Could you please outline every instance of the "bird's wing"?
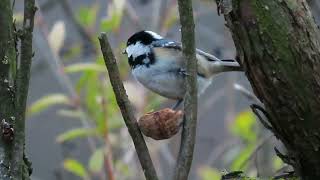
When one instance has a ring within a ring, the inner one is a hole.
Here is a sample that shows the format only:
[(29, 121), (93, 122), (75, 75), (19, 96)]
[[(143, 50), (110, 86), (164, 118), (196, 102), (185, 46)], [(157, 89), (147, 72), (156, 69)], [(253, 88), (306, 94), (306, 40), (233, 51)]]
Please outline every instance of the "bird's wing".
[[(198, 74), (203, 76), (205, 77), (209, 77), (213, 74), (220, 73), (218, 72), (235, 71), (242, 71), (242, 69), (238, 63), (234, 60), (226, 59), (227, 60), (220, 59), (210, 54), (198, 49), (196, 49), (196, 55), (198, 67)], [(180, 43), (164, 39), (162, 39), (153, 43), (152, 45), (154, 48), (156, 54), (160, 52), (162, 55), (165, 54), (169, 57), (174, 57), (174, 58), (184, 64), (184, 60), (182, 56), (182, 44)], [(166, 58), (169, 59), (171, 58)]]
[[(152, 43), (153, 48), (154, 47), (158, 47), (171, 48), (177, 50), (182, 51), (182, 44), (174, 41), (171, 41), (166, 39), (162, 39), (157, 41), (156, 41)], [(213, 55), (210, 54), (203, 51), (199, 49), (196, 49), (196, 53), (200, 55), (205, 57), (207, 60), (212, 61), (223, 61)]]

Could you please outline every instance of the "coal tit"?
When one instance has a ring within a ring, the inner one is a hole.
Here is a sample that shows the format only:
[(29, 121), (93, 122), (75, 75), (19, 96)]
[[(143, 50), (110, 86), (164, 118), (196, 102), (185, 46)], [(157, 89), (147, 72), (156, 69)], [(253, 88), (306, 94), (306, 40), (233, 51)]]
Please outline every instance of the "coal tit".
[[(158, 34), (151, 31), (141, 31), (132, 35), (127, 41), (126, 48), (123, 53), (128, 55), (128, 62), (131, 68), (133, 76), (143, 85), (147, 88), (156, 93), (167, 98), (178, 100), (177, 104), (173, 107), (175, 108), (180, 104), (184, 97), (186, 91), (184, 83), (186, 75), (185, 68), (185, 60), (183, 57), (181, 44), (164, 38)], [(221, 60), (214, 56), (198, 49), (196, 49), (196, 55), (198, 67), (197, 70), (197, 75), (198, 91), (200, 95), (210, 84), (214, 75), (222, 72), (231, 71), (240, 71), (242, 70), (239, 64), (234, 60)]]

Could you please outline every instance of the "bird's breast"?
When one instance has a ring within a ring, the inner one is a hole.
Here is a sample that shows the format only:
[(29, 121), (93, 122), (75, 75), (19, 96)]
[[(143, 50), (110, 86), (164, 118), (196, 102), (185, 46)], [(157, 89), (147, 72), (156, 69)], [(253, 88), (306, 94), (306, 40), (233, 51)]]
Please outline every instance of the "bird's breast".
[[(185, 75), (180, 71), (184, 68), (175, 61), (166, 60), (162, 59), (157, 61), (153, 64), (149, 66), (143, 65), (136, 66), (132, 71), (133, 76), (142, 84), (147, 88), (156, 93), (162, 96), (172, 99), (183, 99), (185, 92), (185, 85), (184, 83), (185, 79)], [(211, 83), (211, 78), (206, 78), (198, 75), (197, 79), (198, 85), (198, 91), (200, 95)]]
[(183, 97), (184, 93), (184, 79), (183, 75), (179, 73), (179, 66), (176, 65), (168, 62), (163, 61), (165, 62), (157, 62), (153, 64), (148, 67), (143, 65), (135, 67), (132, 71), (133, 76), (142, 84), (147, 88), (165, 97), (172, 99), (180, 99)]

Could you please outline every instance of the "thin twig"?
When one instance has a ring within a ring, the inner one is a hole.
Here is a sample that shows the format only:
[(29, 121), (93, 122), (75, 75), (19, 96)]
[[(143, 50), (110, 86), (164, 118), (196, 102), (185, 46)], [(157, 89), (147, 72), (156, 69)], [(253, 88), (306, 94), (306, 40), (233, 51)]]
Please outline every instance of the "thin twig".
[(101, 102), (102, 107), (102, 111), (104, 118), (104, 120), (106, 124), (106, 129), (104, 133), (105, 150), (104, 157), (105, 166), (108, 177), (108, 180), (115, 180), (113, 160), (111, 144), (109, 137), (108, 122), (108, 117), (106, 99), (104, 98), (102, 98), (102, 104)]
[(277, 174), (288, 172), (290, 169), (291, 168), (293, 167), (289, 165), (284, 165), (284, 166), (279, 169), (278, 169), (273, 173), (273, 177), (277, 176)]
[(259, 109), (262, 113), (263, 112), (264, 115), (267, 116), (267, 114), (265, 110), (260, 106), (255, 104), (251, 104), (253, 105), (250, 105), (250, 107), (255, 115), (259, 118), (258, 119), (265, 128), (273, 132), (274, 132), (273, 129), (272, 125), (271, 125), (266, 121), (270, 120), (270, 117), (269, 116), (265, 118), (267, 118), (268, 119), (263, 118), (258, 111)]
[(185, 112), (183, 129), (182, 132), (180, 149), (177, 163), (174, 175), (174, 180), (184, 180), (188, 179), (188, 177), (192, 162), (195, 143), (196, 130), (197, 118), (197, 77), (196, 79), (197, 71), (197, 65), (195, 53), (195, 45), (194, 24), (192, 4), (192, 0), (179, 0), (178, 2), (180, 19), (182, 36), (181, 37), (182, 43), (182, 47), (183, 55), (186, 61), (186, 70), (188, 75), (186, 78), (186, 93), (184, 101), (184, 110)]
[(261, 104), (262, 104), (261, 102), (256, 96), (243, 86), (237, 83), (234, 84), (234, 89), (240, 92), (241, 93), (250, 100), (254, 102), (254, 103)]
[(294, 171), (289, 171), (291, 172), (285, 172), (284, 174), (278, 175), (273, 177), (273, 180), (283, 179), (287, 179), (297, 177), (297, 176)]
[(146, 178), (146, 179), (151, 180), (158, 180), (158, 178), (150, 156), (147, 146), (141, 133), (139, 128), (130, 103), (122, 82), (120, 78), (120, 75), (116, 60), (109, 43), (107, 37), (106, 33), (102, 33), (99, 37), (99, 41), (100, 43), (101, 49), (108, 72), (112, 87), (116, 97), (117, 103), (121, 111), (123, 118), (134, 143), (139, 160)]
[(257, 144), (255, 148), (246, 160), (243, 161), (239, 167), (241, 167), (238, 169), (243, 169), (248, 162), (257, 155), (259, 151), (263, 146), (264, 145), (273, 137), (275, 136), (271, 135), (268, 135), (270, 136), (267, 136), (260, 140)]
[(217, 165), (213, 163), (221, 162), (220, 160), (226, 152), (228, 149), (232, 149), (237, 143), (237, 140), (233, 139), (225, 139), (222, 144), (217, 145), (207, 157), (206, 163), (203, 163), (209, 166), (213, 166)]
[(96, 51), (94, 47), (94, 43), (90, 36), (90, 33), (87, 32), (83, 26), (79, 23), (74, 14), (68, 2), (68, 0), (59, 0), (60, 3), (62, 8), (66, 14), (67, 16), (65, 17), (69, 18), (69, 19), (73, 25), (79, 33), (83, 41), (83, 45), (86, 51), (84, 52), (95, 53), (96, 53)]
[(124, 13), (126, 13), (136, 27), (135, 28), (143, 29), (142, 28), (142, 26), (140, 21), (141, 21), (139, 16), (136, 11), (132, 5), (130, 1), (126, 1), (125, 5), (125, 9)]

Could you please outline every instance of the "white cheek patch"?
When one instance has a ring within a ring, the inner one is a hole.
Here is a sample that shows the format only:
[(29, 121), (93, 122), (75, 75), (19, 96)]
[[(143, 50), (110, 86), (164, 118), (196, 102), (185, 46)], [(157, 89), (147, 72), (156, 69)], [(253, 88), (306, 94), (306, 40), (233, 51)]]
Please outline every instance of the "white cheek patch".
[(136, 42), (138, 43), (130, 45), (126, 48), (126, 51), (128, 55), (128, 57), (133, 56), (133, 58), (135, 58), (141, 55), (146, 54), (150, 52), (150, 47), (148, 47), (140, 42)]

